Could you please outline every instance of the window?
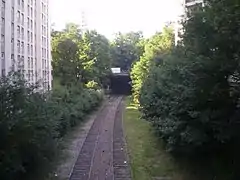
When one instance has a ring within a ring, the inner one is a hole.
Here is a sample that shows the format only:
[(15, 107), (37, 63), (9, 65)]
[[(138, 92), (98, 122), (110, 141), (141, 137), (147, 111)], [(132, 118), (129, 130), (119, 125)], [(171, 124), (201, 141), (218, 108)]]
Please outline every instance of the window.
[(11, 63), (13, 67), (15, 63), (14, 57), (14, 54), (11, 54)]
[(29, 43), (30, 40), (30, 31), (27, 31), (27, 39)]
[(18, 39), (17, 44), (18, 53), (20, 53), (20, 41)]
[(42, 69), (46, 68), (45, 67), (45, 63), (44, 65), (45, 62), (43, 58), (42, 60)]
[(24, 25), (24, 14), (22, 12), (21, 17), (21, 24)]
[(44, 57), (44, 49), (42, 47), (42, 57)]
[(31, 6), (31, 18), (33, 18), (33, 10)]
[(31, 58), (31, 66), (33, 70), (33, 58)]
[(24, 42), (21, 42), (21, 51), (23, 55), (24, 53)]
[(31, 45), (31, 56), (33, 56), (33, 45)]
[(2, 33), (1, 38), (1, 44), (2, 50), (5, 46), (5, 37)]
[(24, 11), (24, 0), (22, 0), (22, 4), (21, 5), (22, 11)]
[(14, 52), (14, 39), (12, 37), (11, 42), (11, 52)]
[(17, 26), (17, 37), (20, 38), (20, 26)]
[(35, 80), (34, 79), (34, 74), (32, 69), (31, 71), (31, 81)]
[(6, 73), (5, 69), (2, 69), (2, 76), (5, 76), (6, 74)]
[(24, 28), (22, 26), (21, 31), (21, 36), (23, 40), (24, 38)]
[(22, 56), (21, 59), (21, 66), (22, 64), (21, 68), (24, 68), (24, 56)]
[(44, 5), (42, 1), (41, 6), (43, 13), (44, 11)]
[(31, 30), (33, 30), (33, 21), (31, 19)]
[(28, 4), (27, 9), (28, 16), (30, 16), (30, 6)]
[(20, 15), (21, 17), (20, 12), (19, 10), (17, 13), (17, 21), (19, 24), (21, 20), (20, 17), (21, 19)]
[(5, 53), (3, 51), (1, 54), (1, 63), (3, 69), (5, 66)]
[(30, 65), (30, 57), (28, 57), (28, 68), (30, 69), (31, 68)]
[(20, 65), (21, 61), (20, 55), (18, 55), (18, 65)]
[(31, 19), (27, 18), (27, 23), (29, 29), (30, 27), (30, 20)]
[(33, 32), (31, 32), (31, 42), (33, 42)]
[(5, 1), (2, 0), (2, 10), (1, 8), (2, 14), (1, 13), (2, 17), (5, 17)]
[(28, 81), (30, 81), (30, 73), (31, 73), (29, 69), (28, 71), (28, 75), (27, 73)]
[(5, 20), (6, 19), (2, 18), (1, 23), (1, 28), (2, 34), (5, 34)]
[(14, 7), (12, 7), (11, 14), (11, 19), (13, 23), (14, 20)]
[(28, 56), (30, 53), (30, 45), (28, 43), (27, 48)]
[(14, 36), (14, 23), (12, 23), (11, 25), (11, 29), (12, 39)]

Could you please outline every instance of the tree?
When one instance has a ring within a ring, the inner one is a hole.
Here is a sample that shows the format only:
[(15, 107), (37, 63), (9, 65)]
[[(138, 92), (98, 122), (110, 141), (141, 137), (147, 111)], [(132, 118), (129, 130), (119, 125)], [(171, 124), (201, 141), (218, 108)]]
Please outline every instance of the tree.
[(203, 11), (200, 9), (190, 15), (186, 20), (183, 25), (184, 32), (181, 44), (177, 48), (164, 58), (160, 65), (152, 67), (150, 74), (144, 82), (140, 94), (140, 99), (141, 109), (145, 118), (152, 122), (160, 137), (165, 140), (168, 150), (180, 152), (190, 153), (202, 151), (213, 151), (222, 147), (226, 147), (230, 144), (238, 143), (240, 138), (239, 133), (240, 127), (238, 118), (239, 116), (239, 99), (240, 95), (239, 86), (239, 57), (240, 53), (239, 49), (240, 41), (238, 21), (240, 21), (240, 2), (232, 0), (224, 0), (220, 1), (214, 0), (206, 0)]
[(83, 40), (79, 47), (79, 53), (80, 59), (83, 63), (85, 72), (85, 81), (89, 81), (93, 80), (100, 84), (101, 84), (105, 83), (106, 79), (106, 78), (110, 72), (111, 59), (110, 56), (110, 45), (108, 39), (104, 36), (100, 34), (95, 31), (87, 31), (83, 36)]
[(77, 61), (78, 45), (80, 43), (81, 39), (81, 35), (77, 25), (71, 24), (67, 24), (65, 30), (58, 32), (52, 32), (52, 56), (53, 60), (52, 63), (53, 71), (53, 75), (58, 77), (62, 80), (61, 81), (62, 84), (66, 84), (78, 80), (78, 72), (80, 67), (76, 66)]
[(143, 41), (144, 43), (142, 32), (131, 32), (124, 34), (120, 33), (116, 34), (116, 36), (111, 46), (112, 47), (111, 52), (111, 56), (113, 60), (113, 66), (118, 67), (125, 71), (131, 70), (130, 69), (132, 65), (135, 61), (139, 60), (139, 57), (142, 55), (143, 51)]
[(106, 83), (106, 78), (110, 72), (110, 67), (111, 63), (110, 56), (110, 47), (109, 42), (106, 37), (100, 34), (95, 31), (89, 31), (82, 33), (78, 26), (73, 24), (67, 24), (65, 29), (60, 32), (52, 32), (52, 54), (53, 60), (52, 64), (53, 68), (53, 74), (60, 78), (62, 84), (70, 84), (74, 82), (81, 82), (84, 84), (90, 81), (96, 81), (100, 85)]
[(146, 77), (149, 73), (149, 71), (151, 64), (160, 63), (162, 58), (171, 51), (171, 50), (174, 45), (174, 35), (173, 28), (171, 27), (164, 27), (163, 32), (159, 32), (157, 33), (149, 39), (147, 41), (145, 47), (144, 53), (140, 58), (140, 60), (135, 63), (131, 71), (131, 75), (133, 90), (134, 101), (138, 104), (138, 101), (140, 90), (144, 81)]

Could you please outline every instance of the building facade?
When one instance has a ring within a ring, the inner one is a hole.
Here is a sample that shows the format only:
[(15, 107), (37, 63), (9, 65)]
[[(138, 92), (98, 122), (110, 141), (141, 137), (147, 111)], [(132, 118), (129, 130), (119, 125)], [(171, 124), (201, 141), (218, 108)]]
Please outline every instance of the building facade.
[(51, 60), (50, 33), (49, 10), (49, 0), (0, 0), (1, 13), (1, 17), (0, 34), (1, 34), (0, 41), (1, 56), (0, 71), (1, 76), (7, 75), (8, 72), (13, 71), (21, 71), (25, 78), (29, 83), (33, 83), (40, 82), (41, 87), (45, 89), (51, 89), (51, 84), (52, 79), (51, 70)]
[(183, 33), (182, 28), (181, 21), (182, 19), (187, 17), (187, 13), (189, 13), (193, 12), (198, 8), (203, 6), (204, 4), (204, 0), (179, 0), (181, 4), (181, 13), (177, 19), (176, 22), (177, 20), (175, 27), (175, 44), (176, 44), (182, 39), (178, 35)]

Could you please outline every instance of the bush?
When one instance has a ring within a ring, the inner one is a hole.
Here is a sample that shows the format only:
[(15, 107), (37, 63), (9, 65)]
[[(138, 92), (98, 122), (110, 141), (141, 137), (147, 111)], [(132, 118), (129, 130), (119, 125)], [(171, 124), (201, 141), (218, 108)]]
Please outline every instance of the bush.
[(189, 153), (203, 151), (212, 151), (216, 148), (222, 147), (228, 143), (239, 140), (240, 137), (238, 132), (240, 128), (237, 117), (238, 111), (237, 103), (238, 99), (236, 96), (232, 96), (230, 83), (228, 81), (230, 71), (219, 71), (219, 62), (204, 57), (191, 55), (187, 57), (182, 57), (178, 54), (167, 57), (161, 66), (153, 67), (149, 76), (142, 87), (140, 98), (140, 102), (144, 118), (152, 122), (160, 137), (165, 140), (168, 150), (178, 152)]
[(131, 71), (132, 86), (133, 92), (133, 99), (135, 103), (139, 103), (139, 98), (140, 90), (149, 72), (150, 67), (154, 65), (154, 64), (158, 64), (161, 63), (162, 59), (163, 58), (165, 54), (169, 53), (172, 48), (174, 44), (174, 33), (173, 28), (169, 27), (164, 27), (163, 32), (159, 32), (152, 36), (147, 42), (144, 47), (145, 51), (143, 55), (139, 58), (141, 59), (135, 63), (132, 68)]
[(10, 180), (17, 179), (25, 179), (36, 172), (42, 171), (48, 168), (53, 160), (57, 151), (59, 138), (63, 137), (71, 128), (83, 120), (85, 116), (99, 104), (103, 97), (101, 93), (97, 91), (81, 88), (81, 86), (68, 87), (64, 87), (56, 89), (51, 93), (46, 94), (38, 92), (37, 86), (30, 86), (18, 75), (14, 74), (3, 78), (0, 81), (1, 108), (0, 109), (0, 179), (6, 179)]
[(205, 0), (203, 8), (197, 8), (189, 13), (187, 18), (183, 20), (182, 39), (178, 47), (173, 51), (169, 52), (169, 57), (165, 58), (162, 64), (150, 70), (150, 74), (144, 82), (140, 94), (140, 102), (145, 118), (151, 121), (159, 134), (161, 138), (165, 140), (168, 150), (187, 153), (201, 151), (209, 151), (214, 152), (223, 148), (229, 148), (229, 145), (239, 145), (240, 136), (239, 132), (240, 128), (239, 118), (240, 78), (240, 70), (239, 65), (240, 55), (239, 50), (240, 40), (238, 23), (240, 20), (240, 1), (218, 0)]
[(48, 164), (54, 156), (56, 148), (56, 143), (55, 139), (57, 136), (57, 132), (55, 131), (56, 123), (52, 118), (54, 115), (52, 109), (51, 104), (45, 101), (46, 97), (42, 94), (35, 91), (36, 87), (27, 86), (20, 76), (10, 76), (6, 78), (2, 78), (0, 81), (0, 94), (1, 98), (0, 119), (0, 160), (0, 179), (24, 179), (26, 173), (32, 172), (45, 164)]
[(93, 81), (88, 81), (90, 82), (86, 83), (86, 87), (89, 89), (94, 89), (95, 90), (99, 89), (99, 87), (98, 83), (92, 80)]
[(74, 86), (69, 88), (64, 87), (54, 90), (52, 96), (52, 101), (57, 103), (58, 108), (55, 108), (59, 111), (57, 117), (58, 121), (57, 128), (57, 132), (59, 132), (59, 136), (61, 137), (65, 135), (71, 127), (73, 127), (77, 124), (83, 120), (86, 115), (86, 114), (95, 109), (99, 104), (103, 98), (103, 95), (99, 92), (94, 90), (81, 88), (83, 87)]

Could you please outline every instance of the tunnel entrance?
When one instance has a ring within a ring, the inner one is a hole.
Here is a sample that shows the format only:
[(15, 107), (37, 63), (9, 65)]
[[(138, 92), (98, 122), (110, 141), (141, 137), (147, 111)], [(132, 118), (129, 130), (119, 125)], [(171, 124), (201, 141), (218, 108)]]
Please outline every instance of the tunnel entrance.
[(111, 92), (112, 94), (123, 95), (130, 95), (131, 93), (131, 79), (129, 74), (128, 73), (122, 74), (124, 73), (120, 73), (118, 74), (112, 74), (112, 76), (110, 78), (110, 86)]

